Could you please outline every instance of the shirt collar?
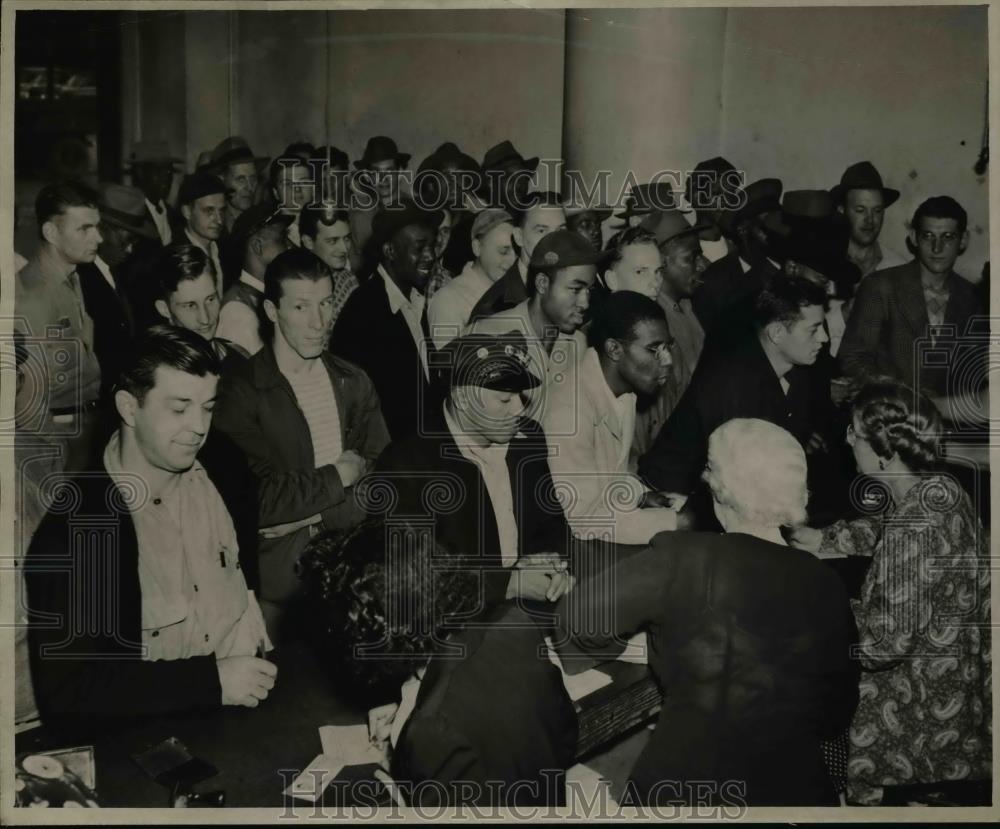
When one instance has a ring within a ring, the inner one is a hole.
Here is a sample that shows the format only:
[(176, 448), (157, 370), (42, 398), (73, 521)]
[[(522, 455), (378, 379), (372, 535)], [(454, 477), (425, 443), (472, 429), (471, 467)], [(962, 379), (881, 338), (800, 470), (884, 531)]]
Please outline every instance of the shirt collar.
[(241, 273), (239, 280), (240, 282), (253, 288), (262, 294), (264, 293), (265, 287), (263, 282), (255, 276), (244, 270)]
[(165, 211), (165, 205), (162, 199), (158, 205), (153, 203), (147, 198), (145, 198), (145, 203), (150, 213), (155, 216), (162, 215)]
[(413, 288), (410, 299), (406, 298), (381, 264), (378, 264), (378, 271), (384, 282), (390, 309), (394, 314), (399, 312), (405, 307), (422, 312), (424, 296)]
[[(148, 499), (149, 493), (145, 485), (136, 483), (136, 476), (123, 468), (119, 460), (120, 446), (120, 431), (116, 430), (108, 441), (103, 454), (103, 463), (110, 477), (118, 484), (126, 507), (133, 512), (144, 507)], [(204, 467), (196, 458), (193, 464), (188, 470), (177, 474), (181, 477), (179, 483), (196, 476), (205, 474)]]
[(214, 256), (216, 244), (214, 240), (210, 240), (207, 245), (207, 246), (191, 232), (189, 228), (185, 227), (185, 233), (192, 244), (206, 252), (210, 256)]

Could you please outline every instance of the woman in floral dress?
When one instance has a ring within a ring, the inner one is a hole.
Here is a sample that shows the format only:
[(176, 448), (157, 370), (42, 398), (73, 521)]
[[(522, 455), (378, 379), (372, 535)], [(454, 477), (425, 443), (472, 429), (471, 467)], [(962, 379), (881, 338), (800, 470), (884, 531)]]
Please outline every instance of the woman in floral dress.
[(856, 398), (847, 437), (859, 471), (868, 477), (881, 509), (866, 508), (868, 515), (819, 530), (798, 531), (794, 542), (822, 556), (865, 555), (874, 557), (857, 600), (852, 601), (859, 632), (859, 655), (863, 669), (859, 704), (849, 732), (848, 802), (878, 806), (885, 786), (990, 779), (992, 734), (989, 571), (988, 537), (967, 494), (949, 474), (935, 471), (941, 432), (941, 420), (931, 403), (896, 381), (881, 380), (868, 384)]

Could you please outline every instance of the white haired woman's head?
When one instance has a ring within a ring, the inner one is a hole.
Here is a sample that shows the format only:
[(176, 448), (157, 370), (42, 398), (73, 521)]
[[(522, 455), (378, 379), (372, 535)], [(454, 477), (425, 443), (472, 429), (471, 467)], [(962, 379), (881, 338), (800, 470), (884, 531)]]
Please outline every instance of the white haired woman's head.
[(728, 421), (716, 429), (709, 438), (708, 463), (704, 476), (713, 494), (717, 514), (724, 526), (735, 521), (724, 521), (720, 511), (741, 524), (771, 528), (804, 524), (806, 519), (807, 489), (807, 467), (805, 454), (799, 442), (786, 430), (772, 423), (759, 419), (739, 418)]

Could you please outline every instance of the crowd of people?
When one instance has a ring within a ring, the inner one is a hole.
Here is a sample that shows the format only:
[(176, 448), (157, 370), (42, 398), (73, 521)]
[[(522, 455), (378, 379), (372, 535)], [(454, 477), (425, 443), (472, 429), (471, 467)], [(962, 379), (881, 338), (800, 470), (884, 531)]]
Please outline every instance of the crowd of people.
[[(986, 408), (985, 291), (954, 270), (969, 238), (967, 211), (950, 196), (927, 197), (910, 219), (906, 256), (879, 241), (884, 217), (899, 197), (869, 161), (852, 164), (829, 190), (787, 190), (778, 178), (748, 179), (723, 157), (698, 163), (679, 192), (666, 179), (633, 186), (622, 208), (528, 187), (539, 162), (501, 141), (479, 163), (449, 141), (406, 177), (410, 159), (390, 137), (375, 136), (352, 166), (342, 149), (295, 143), (271, 160), (232, 136), (202, 156), (168, 203), (180, 162), (156, 141), (135, 146), (126, 183), (50, 182), (36, 197), (37, 249), (20, 262), (15, 282), (17, 552), (24, 584), (15, 663), (18, 725), (48, 727), (226, 705), (257, 707), (281, 679), (268, 653), (295, 639), (309, 639), (329, 666), (338, 692), (372, 710), (372, 738), (386, 744), (387, 766), (413, 803), (426, 796), (416, 783), (436, 780), (433, 797), (498, 804), (562, 802), (564, 791), (543, 780), (574, 765), (578, 723), (558, 668), (542, 655), (549, 641), (566, 668), (617, 655), (634, 633), (648, 633), (650, 669), (664, 695), (658, 722), (629, 779), (642, 803), (670, 802), (684, 781), (735, 781), (749, 806), (904, 803), (909, 791), (991, 779), (991, 645), (987, 530), (968, 492), (941, 467), (946, 425), (974, 423)], [(840, 555), (871, 560), (859, 591), (826, 559)], [(840, 743), (846, 760), (839, 773), (829, 747)]]

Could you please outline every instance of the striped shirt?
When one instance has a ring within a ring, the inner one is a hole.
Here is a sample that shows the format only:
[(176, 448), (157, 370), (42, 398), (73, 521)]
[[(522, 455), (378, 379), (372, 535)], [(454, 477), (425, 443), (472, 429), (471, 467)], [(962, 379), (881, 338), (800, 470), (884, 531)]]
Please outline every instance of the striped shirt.
[(313, 444), (315, 469), (335, 463), (342, 453), (341, 427), (337, 405), (329, 375), (322, 360), (317, 360), (309, 370), (297, 373), (283, 373), (291, 386), (299, 406), (307, 422)]

